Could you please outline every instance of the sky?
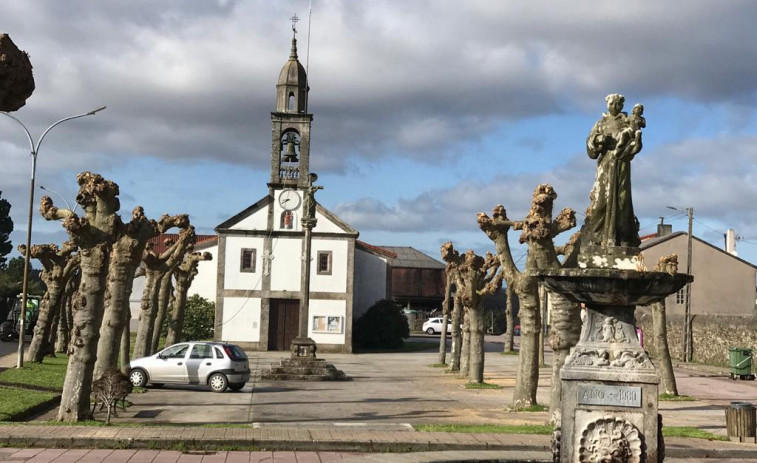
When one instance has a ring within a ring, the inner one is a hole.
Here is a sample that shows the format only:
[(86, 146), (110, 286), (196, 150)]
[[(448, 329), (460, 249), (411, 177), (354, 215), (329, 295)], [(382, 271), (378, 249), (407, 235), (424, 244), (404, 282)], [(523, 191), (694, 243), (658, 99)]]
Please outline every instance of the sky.
[[(290, 51), (293, 14), (298, 16), (299, 57), (308, 68), (312, 125), (311, 170), (319, 173), (318, 201), (360, 232), (359, 239), (374, 245), (412, 246), (438, 259), (440, 245), (451, 239), (459, 250), (493, 251), (493, 245), (477, 227), (476, 214), (503, 203), (511, 219), (525, 218), (535, 186), (552, 183), (558, 195), (555, 208), (572, 207), (582, 223), (597, 165), (585, 151), (586, 135), (605, 109), (604, 97), (611, 92), (625, 94), (628, 112), (636, 102), (645, 104), (644, 148), (632, 162), (634, 208), (643, 234), (653, 233), (662, 216), (677, 231), (686, 231), (686, 208), (694, 208), (694, 235), (722, 248), (726, 229), (736, 229), (738, 256), (757, 264), (757, 48), (754, 44), (757, 9), (750, 1), (640, 0), (632, 2), (584, 1), (578, 2), (465, 0), (312, 0), (305, 0), (257, 1), (212, 0), (111, 1), (4, 0), (0, 29), (31, 56), (37, 88), (25, 107), (14, 113), (36, 138), (54, 121), (107, 105), (102, 113), (60, 124), (47, 135), (39, 151), (36, 183), (49, 189), (56, 204), (74, 203), (77, 173), (89, 169), (119, 184), (122, 217), (141, 204), (149, 217), (186, 212), (200, 234), (211, 234), (216, 226), (266, 195), (270, 164), (270, 113), (275, 107), (275, 83)], [(14, 246), (25, 240), (31, 161), (29, 143), (21, 127), (10, 118), (0, 118), (0, 192), (12, 205)], [(66, 238), (59, 223), (46, 221), (36, 212), (43, 190), (35, 189), (33, 243), (61, 242)], [(515, 247), (516, 258), (522, 258), (524, 248)]]

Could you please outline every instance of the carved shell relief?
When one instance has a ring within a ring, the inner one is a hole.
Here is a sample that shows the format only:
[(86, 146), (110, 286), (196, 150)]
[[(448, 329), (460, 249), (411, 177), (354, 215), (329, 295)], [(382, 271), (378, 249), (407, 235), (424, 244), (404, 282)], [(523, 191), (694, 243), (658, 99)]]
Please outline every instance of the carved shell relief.
[(578, 366), (611, 367), (629, 369), (654, 369), (653, 365), (644, 351), (640, 351), (613, 350), (578, 347), (574, 347), (566, 360), (565, 365)]
[(620, 418), (608, 416), (589, 423), (581, 435), (578, 452), (579, 461), (583, 463), (638, 463), (642, 462), (643, 437), (634, 425)]

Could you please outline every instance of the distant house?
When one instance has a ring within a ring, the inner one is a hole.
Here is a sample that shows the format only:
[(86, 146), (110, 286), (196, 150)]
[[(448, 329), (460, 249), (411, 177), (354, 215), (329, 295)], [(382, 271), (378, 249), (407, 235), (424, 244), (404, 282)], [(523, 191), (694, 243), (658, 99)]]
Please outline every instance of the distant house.
[(391, 268), (391, 285), (389, 293), (392, 300), (409, 309), (414, 310), (432, 311), (441, 308), (444, 296), (446, 282), (445, 269), (445, 264), (411, 247), (387, 246), (380, 247), (396, 255), (388, 261)]
[[(746, 315), (755, 315), (757, 266), (723, 250), (693, 235), (692, 240), (692, 272), (695, 281), (691, 284), (691, 314)], [(687, 266), (687, 255), (688, 233), (678, 232), (668, 234), (664, 232), (642, 238), (641, 250), (647, 268), (652, 269), (659, 258), (675, 253), (678, 257), (678, 271), (685, 274)], [(686, 301), (686, 287), (666, 299), (666, 313), (673, 315), (684, 315)]]

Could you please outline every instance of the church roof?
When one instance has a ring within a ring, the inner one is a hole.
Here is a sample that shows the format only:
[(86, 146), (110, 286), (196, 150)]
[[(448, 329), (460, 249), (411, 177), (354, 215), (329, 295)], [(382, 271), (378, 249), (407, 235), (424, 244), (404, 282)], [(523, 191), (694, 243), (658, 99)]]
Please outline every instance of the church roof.
[[(152, 245), (152, 249), (158, 254), (165, 252), (168, 248), (165, 241), (175, 242), (179, 239), (179, 234), (171, 233), (164, 233), (153, 237), (149, 238), (147, 242)], [(195, 247), (218, 239), (216, 235), (196, 235)]]
[(411, 247), (393, 246), (381, 246), (379, 247), (395, 254), (397, 257), (390, 260), (390, 266), (397, 268), (420, 268), (443, 269), (447, 268), (445, 264)]
[(296, 39), (292, 39), (292, 47), (289, 59), (283, 66), (278, 80), (277, 85), (288, 85), (297, 86), (304, 85), (307, 81), (307, 77), (305, 69), (298, 60), (296, 44)]

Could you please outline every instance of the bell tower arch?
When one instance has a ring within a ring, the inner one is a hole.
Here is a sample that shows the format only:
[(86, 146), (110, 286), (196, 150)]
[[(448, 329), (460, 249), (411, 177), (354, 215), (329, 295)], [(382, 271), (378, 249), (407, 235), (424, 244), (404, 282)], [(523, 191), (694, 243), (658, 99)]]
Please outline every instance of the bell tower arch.
[(310, 130), (313, 116), (307, 112), (307, 101), (309, 89), (306, 71), (298, 59), (296, 37), (293, 37), (289, 59), (281, 70), (276, 87), (276, 109), (271, 113), (272, 129), (271, 173), (269, 183), (269, 190), (272, 195), (276, 189), (293, 188), (303, 188), (308, 185), (310, 145)]

